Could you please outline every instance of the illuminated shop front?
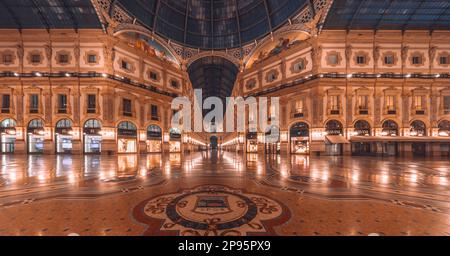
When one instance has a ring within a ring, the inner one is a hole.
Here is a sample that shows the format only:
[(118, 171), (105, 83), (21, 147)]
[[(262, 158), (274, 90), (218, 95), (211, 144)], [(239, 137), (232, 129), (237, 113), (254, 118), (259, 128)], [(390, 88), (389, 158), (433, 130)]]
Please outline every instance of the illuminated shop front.
[(181, 131), (177, 128), (171, 128), (169, 134), (169, 139), (170, 137), (169, 144), (169, 152), (172, 153), (180, 153), (181, 151)]
[(247, 153), (257, 153), (258, 151), (258, 136), (257, 132), (252, 132), (248, 131), (246, 135), (247, 143)]
[(126, 121), (125, 122), (121, 122), (118, 126), (117, 138), (118, 140), (118, 153), (137, 153), (137, 128), (133, 123)]
[(38, 153), (43, 153), (44, 151), (44, 143), (45, 137), (44, 122), (40, 119), (35, 119), (30, 121), (27, 127), (27, 149), (28, 153), (32, 153), (33, 154)]
[(72, 126), (72, 121), (68, 119), (63, 119), (59, 121), (58, 121), (56, 125), (55, 131), (56, 153), (71, 153), (73, 148), (72, 139), (72, 133), (73, 135)]
[(16, 122), (12, 119), (4, 119), (0, 124), (0, 132), (1, 136), (0, 137), (1, 147), (0, 152), (3, 153), (14, 153), (15, 149), (16, 131)]
[(326, 135), (325, 137), (326, 139), (325, 143), (326, 147), (326, 152), (328, 155), (332, 155), (334, 156), (343, 154), (343, 144), (349, 143), (348, 142), (343, 135), (343, 127), (342, 123), (336, 120), (331, 120), (326, 123), (325, 129)]
[(149, 125), (147, 129), (147, 138), (146, 143), (147, 149), (147, 153), (157, 153), (162, 152), (162, 130), (159, 126), (155, 125)]
[(102, 127), (100, 121), (99, 121), (95, 119), (91, 119), (86, 121), (83, 128), (84, 142), (84, 152), (87, 154), (96, 154), (101, 153), (101, 148), (102, 140), (101, 129)]
[[(381, 134), (382, 136), (395, 137), (399, 135), (399, 128), (398, 124), (394, 121), (390, 120), (387, 120), (383, 122), (382, 126), (382, 130)], [(383, 144), (383, 155), (390, 156), (397, 156), (398, 154), (398, 143), (394, 141), (388, 141), (384, 143)]]
[[(354, 131), (353, 136), (371, 136), (371, 127), (369, 123), (367, 121), (363, 120), (358, 120), (354, 125)], [(355, 142), (353, 143), (352, 144), (352, 154), (355, 155), (370, 155), (371, 153), (371, 146), (372, 148), (371, 142)]]
[(298, 122), (293, 125), (290, 130), (291, 153), (296, 154), (309, 154), (310, 150), (309, 133), (309, 125), (306, 123), (302, 122)]
[[(416, 120), (411, 123), (410, 128), (409, 135), (415, 137), (420, 137), (427, 136), (426, 127), (425, 123), (419, 120)], [(414, 156), (425, 156), (426, 154), (426, 148), (427, 146), (425, 142), (413, 142), (411, 145), (412, 152)]]

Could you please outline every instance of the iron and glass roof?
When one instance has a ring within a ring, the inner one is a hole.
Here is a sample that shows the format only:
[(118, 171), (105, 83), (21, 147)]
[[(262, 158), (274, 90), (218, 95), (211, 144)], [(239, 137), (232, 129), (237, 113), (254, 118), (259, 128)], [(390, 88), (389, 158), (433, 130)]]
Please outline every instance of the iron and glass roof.
[(445, 30), (450, 29), (450, 1), (446, 0), (334, 0), (324, 25), (323, 29), (337, 29), (356, 30), (360, 29), (383, 30)]
[(209, 57), (205, 57), (194, 62), (189, 67), (188, 72), (194, 88), (203, 90), (203, 99), (212, 96), (221, 98), (223, 100), (231, 95), (237, 75), (239, 71), (237, 67), (231, 62), (223, 58), (211, 56)]
[(120, 5), (140, 22), (156, 33), (187, 46), (204, 49), (221, 49), (238, 47), (263, 37), (285, 23), (302, 8), (311, 2), (307, 0), (116, 0), (116, 4)]
[(101, 28), (102, 26), (95, 9), (90, 0), (0, 0), (0, 28), (5, 29), (67, 29), (71, 28), (76, 29)]

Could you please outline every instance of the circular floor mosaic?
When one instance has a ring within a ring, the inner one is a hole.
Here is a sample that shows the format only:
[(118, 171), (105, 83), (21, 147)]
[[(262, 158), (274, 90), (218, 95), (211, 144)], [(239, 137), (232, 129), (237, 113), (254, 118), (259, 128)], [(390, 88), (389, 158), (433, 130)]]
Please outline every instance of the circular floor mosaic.
[(247, 193), (243, 191), (220, 185), (207, 185), (185, 190), (170, 194), (160, 195), (156, 197), (147, 199), (134, 208), (134, 216), (138, 221), (149, 225), (144, 235), (181, 235), (206, 236), (210, 235), (217, 236), (231, 235), (233, 236), (265, 234), (263, 235), (276, 235), (272, 227), (286, 222), (290, 216), (289, 210), (283, 205), (275, 200), (262, 195)]

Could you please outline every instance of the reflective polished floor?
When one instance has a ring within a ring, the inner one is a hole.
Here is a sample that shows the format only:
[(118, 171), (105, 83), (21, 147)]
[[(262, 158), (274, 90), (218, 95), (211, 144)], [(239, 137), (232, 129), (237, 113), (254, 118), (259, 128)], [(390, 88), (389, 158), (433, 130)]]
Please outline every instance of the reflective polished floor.
[(245, 155), (226, 152), (202, 152), (193, 154), (90, 156), (37, 156), (1, 155), (0, 184), (0, 235), (201, 235), (357, 235), (364, 236), (375, 233), (381, 235), (450, 235), (450, 160), (446, 158), (413, 158), (331, 157)]

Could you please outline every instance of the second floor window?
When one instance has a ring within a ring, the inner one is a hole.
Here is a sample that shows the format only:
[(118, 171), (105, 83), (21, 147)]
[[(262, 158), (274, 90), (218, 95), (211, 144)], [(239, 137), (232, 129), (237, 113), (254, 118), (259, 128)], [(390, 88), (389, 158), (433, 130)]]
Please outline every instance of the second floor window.
[(123, 115), (126, 116), (132, 116), (132, 103), (130, 99), (123, 99)]
[(69, 62), (69, 56), (66, 54), (60, 54), (58, 59), (59, 61), (59, 63), (65, 64)]
[(38, 113), (39, 109), (39, 98), (38, 94), (31, 94), (29, 100), (30, 101), (29, 108), (29, 112), (32, 113)]
[(417, 110), (423, 110), (423, 100), (422, 96), (414, 96), (414, 109)]
[(58, 113), (67, 113), (67, 95), (65, 94), (58, 94)]
[(151, 71), (149, 74), (150, 79), (156, 81), (158, 80), (158, 74), (154, 72)]
[(392, 55), (386, 55), (384, 58), (384, 63), (387, 65), (393, 65), (394, 63), (394, 56)]
[(441, 56), (439, 59), (440, 66), (441, 65), (445, 65), (449, 64), (449, 57), (445, 56)]
[(1, 113), (9, 113), (10, 111), (10, 95), (8, 94), (3, 94), (1, 100), (2, 100), (1, 104), (2, 108), (1, 109)]
[(358, 96), (358, 108), (361, 110), (368, 110), (368, 103), (369, 97), (366, 95), (362, 95)]
[(387, 96), (385, 97), (386, 103), (386, 107), (388, 111), (395, 111), (396, 107), (395, 106), (395, 96)]
[(122, 61), (121, 64), (122, 69), (129, 70), (131, 70), (131, 65), (130, 63), (126, 61)]
[(96, 95), (94, 94), (89, 94), (87, 97), (87, 113), (96, 113)]
[(450, 114), (450, 96), (444, 96), (443, 99), (443, 104), (444, 114)]
[(295, 113), (303, 113), (303, 100), (297, 100), (295, 103)]
[(337, 95), (334, 95), (330, 96), (330, 102), (331, 110), (339, 110), (340, 104), (340, 97)]
[(88, 63), (93, 64), (97, 63), (97, 55), (93, 54), (89, 54), (88, 57)]
[(157, 120), (159, 115), (158, 114), (158, 106), (156, 105), (151, 105), (151, 115), (152, 119)]
[(31, 62), (35, 64), (37, 64), (41, 62), (41, 55), (37, 54), (33, 54), (31, 57)]
[(10, 54), (4, 54), (3, 57), (3, 64), (8, 65), (6, 64), (11, 64), (12, 62), (12, 55)]
[(365, 64), (366, 63), (366, 59), (365, 56), (357, 56), (356, 58), (357, 64)]
[(422, 63), (422, 58), (419, 56), (413, 56), (412, 59), (412, 64), (417, 65), (423, 64)]

